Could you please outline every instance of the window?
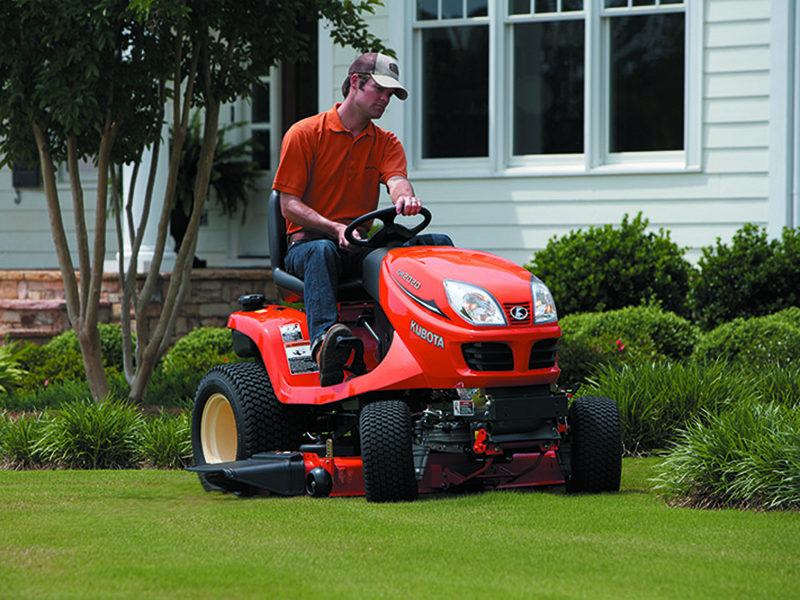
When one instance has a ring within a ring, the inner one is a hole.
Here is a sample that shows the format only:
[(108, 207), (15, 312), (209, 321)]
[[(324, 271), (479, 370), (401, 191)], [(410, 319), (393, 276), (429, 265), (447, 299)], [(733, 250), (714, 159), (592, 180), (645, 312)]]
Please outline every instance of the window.
[(422, 109), (421, 152), (422, 158), (445, 158), (484, 157), (488, 155), (489, 105), (489, 28), (487, 16), (487, 0), (419, 0), (418, 15), (422, 48)]
[(513, 155), (570, 154), (583, 152), (585, 23), (580, 10), (582, 1), (563, 2), (560, 11), (556, 0), (528, 2), (516, 1), (512, 3), (512, 15), (518, 18), (510, 20), (509, 31), (512, 41), (513, 76), (511, 82), (513, 108), (512, 113)]
[(691, 52), (695, 61), (700, 61), (700, 43), (687, 35), (690, 7), (699, 18), (698, 1), (688, 0), (417, 0), (413, 26), (417, 97), (415, 166), (424, 168), (478, 164), (497, 169), (558, 164), (589, 170), (607, 165), (632, 164), (645, 160), (651, 165), (661, 162), (684, 169), (700, 151), (692, 143), (700, 137), (689, 132), (700, 127), (696, 117), (700, 89), (687, 74)]
[(272, 171), (272, 132), (273, 126), (271, 88), (271, 79), (265, 79), (262, 84), (253, 86), (250, 108), (251, 112), (250, 122), (252, 138), (252, 159), (258, 166), (259, 170), (266, 171)]
[(612, 15), (609, 19), (609, 116), (610, 136), (609, 143), (611, 152), (683, 150), (684, 88), (684, 13), (648, 14), (637, 14), (632, 11), (618, 16)]

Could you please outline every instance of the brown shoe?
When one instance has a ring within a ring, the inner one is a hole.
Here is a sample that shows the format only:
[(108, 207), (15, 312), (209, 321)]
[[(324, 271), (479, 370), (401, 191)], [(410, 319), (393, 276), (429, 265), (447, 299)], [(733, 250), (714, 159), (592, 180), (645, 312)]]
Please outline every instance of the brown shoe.
[(318, 353), (318, 361), (321, 386), (328, 386), (341, 383), (344, 379), (344, 366), (351, 354), (351, 348), (339, 345), (339, 339), (352, 337), (352, 332), (348, 327), (342, 324), (334, 324), (326, 333)]

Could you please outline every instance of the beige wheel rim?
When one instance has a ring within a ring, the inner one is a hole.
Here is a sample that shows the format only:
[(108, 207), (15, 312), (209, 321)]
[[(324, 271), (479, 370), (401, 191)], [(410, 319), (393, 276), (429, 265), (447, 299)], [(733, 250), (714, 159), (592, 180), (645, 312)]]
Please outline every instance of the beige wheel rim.
[(204, 456), (207, 463), (218, 463), (236, 460), (237, 448), (237, 433), (235, 417), (229, 400), (223, 394), (217, 393), (209, 398), (204, 408), (201, 423), (201, 442)]

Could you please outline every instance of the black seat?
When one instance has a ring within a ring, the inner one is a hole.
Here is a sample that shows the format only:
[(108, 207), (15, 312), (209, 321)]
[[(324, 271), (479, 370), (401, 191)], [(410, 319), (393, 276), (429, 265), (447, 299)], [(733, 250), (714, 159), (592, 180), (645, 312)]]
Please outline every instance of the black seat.
[[(304, 282), (284, 269), (284, 261), (287, 249), (286, 223), (281, 210), (280, 195), (278, 191), (272, 190), (268, 204), (268, 227), (270, 251), (270, 258), (274, 281), (283, 298), (286, 299), (285, 292), (301, 298), (304, 296)], [(338, 301), (370, 301), (370, 297), (364, 289), (361, 278), (351, 277), (342, 279), (339, 283), (338, 294)]]

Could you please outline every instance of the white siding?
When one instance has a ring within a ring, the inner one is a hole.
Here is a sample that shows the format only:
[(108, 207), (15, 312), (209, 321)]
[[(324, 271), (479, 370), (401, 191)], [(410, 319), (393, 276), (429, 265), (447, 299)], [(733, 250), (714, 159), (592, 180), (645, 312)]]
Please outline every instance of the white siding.
[[(12, 174), (10, 169), (6, 168), (0, 170), (0, 262), (0, 269), (55, 269), (59, 267), (50, 226), (46, 202), (43, 189), (23, 189), (19, 191), (19, 205), (14, 201), (16, 193), (12, 186)], [(64, 226), (67, 233), (75, 268), (78, 268), (77, 259), (74, 214), (72, 207), (72, 197), (68, 184), (59, 184), (59, 190)], [(94, 205), (96, 187), (85, 186), (84, 199), (87, 209), (87, 226), (92, 237), (94, 229), (95, 210), (90, 210)], [(106, 260), (116, 258), (117, 246), (114, 222), (109, 216), (107, 227), (107, 247)]]
[[(703, 246), (713, 245), (719, 237), (727, 244), (736, 230), (749, 221), (766, 227), (769, 217), (769, 175), (771, 96), (771, 0), (688, 0), (702, 3), (702, 90), (693, 90), (702, 96), (699, 170), (655, 171), (644, 166), (626, 173), (620, 168), (559, 175), (540, 170), (534, 175), (501, 170), (494, 172), (413, 172), (409, 173), (418, 193), (434, 211), (433, 230), (449, 233), (458, 245), (492, 251), (524, 264), (554, 236), (563, 236), (571, 230), (606, 224), (619, 224), (626, 213), (632, 217), (641, 211), (653, 230), (665, 228), (679, 245), (693, 248), (686, 257), (696, 261)], [(24, 190), (21, 205), (14, 204), (8, 169), (0, 172), (0, 269), (57, 267), (43, 196)], [(239, 226), (220, 219), (212, 201), (209, 205), (209, 224), (202, 229), (198, 255), (222, 267), (230, 262)], [(320, 109), (325, 110), (341, 99), (340, 87), (356, 51), (321, 44)], [(405, 14), (398, 4), (392, 3), (370, 19), (371, 30), (398, 52), (405, 82), (411, 84), (412, 55), (408, 30), (395, 17), (390, 24), (389, 15)], [(413, 97), (405, 104), (394, 100), (379, 125), (394, 131), (411, 150)], [(113, 259), (116, 251), (114, 235), (109, 235), (109, 258)], [(257, 224), (241, 235), (261, 235)], [(62, 192), (65, 205), (71, 202), (67, 186)], [(65, 219), (66, 227), (73, 228), (70, 214)]]
[(458, 245), (493, 251), (519, 263), (529, 263), (534, 252), (544, 247), (550, 238), (594, 225), (619, 224), (626, 213), (632, 218), (641, 211), (653, 230), (664, 228), (681, 247), (691, 247), (686, 257), (696, 262), (702, 247), (715, 244), (718, 237), (728, 244), (735, 231), (748, 221), (765, 227), (768, 218), (770, 83), (770, 0), (706, 0), (703, 34), (702, 152), (699, 172), (607, 174), (592, 172), (568, 176), (509, 177), (500, 172), (491, 177), (462, 180), (419, 173), (411, 174), (418, 192), (434, 210), (434, 229), (450, 233)]

